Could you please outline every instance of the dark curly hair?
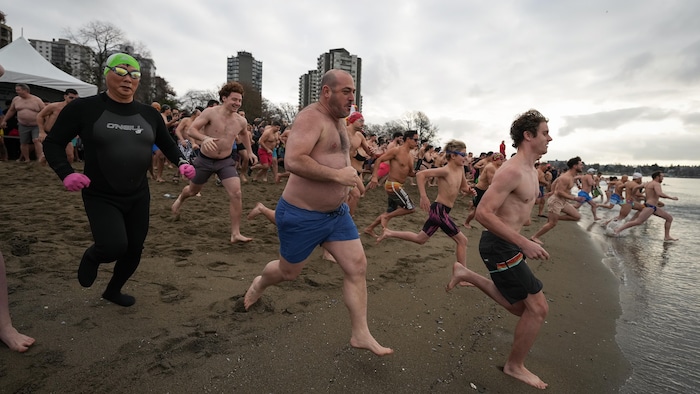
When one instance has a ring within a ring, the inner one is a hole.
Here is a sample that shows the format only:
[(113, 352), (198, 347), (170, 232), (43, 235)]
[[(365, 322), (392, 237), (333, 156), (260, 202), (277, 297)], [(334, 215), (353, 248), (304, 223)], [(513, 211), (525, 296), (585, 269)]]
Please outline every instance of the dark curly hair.
[(244, 89), (242, 85), (238, 82), (233, 81), (229, 81), (220, 88), (219, 95), (220, 99), (226, 97), (227, 97), (232, 93), (234, 92), (239, 93), (242, 95), (244, 94)]
[(522, 142), (524, 138), (524, 132), (528, 131), (531, 132), (533, 136), (537, 136), (537, 129), (542, 122), (548, 122), (548, 119), (538, 111), (533, 109), (531, 109), (526, 112), (518, 116), (512, 123), (510, 131), (510, 135), (513, 141), (513, 147), (517, 148)]

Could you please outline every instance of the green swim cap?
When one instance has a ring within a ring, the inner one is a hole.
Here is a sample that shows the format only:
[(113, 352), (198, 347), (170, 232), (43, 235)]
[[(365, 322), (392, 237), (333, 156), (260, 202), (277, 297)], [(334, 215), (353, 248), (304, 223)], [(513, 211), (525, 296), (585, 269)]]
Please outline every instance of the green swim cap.
[(115, 53), (108, 57), (104, 71), (104, 75), (106, 75), (110, 69), (109, 67), (113, 67), (117, 65), (123, 64), (133, 66), (136, 70), (140, 71), (140, 66), (136, 59), (128, 54), (122, 53)]

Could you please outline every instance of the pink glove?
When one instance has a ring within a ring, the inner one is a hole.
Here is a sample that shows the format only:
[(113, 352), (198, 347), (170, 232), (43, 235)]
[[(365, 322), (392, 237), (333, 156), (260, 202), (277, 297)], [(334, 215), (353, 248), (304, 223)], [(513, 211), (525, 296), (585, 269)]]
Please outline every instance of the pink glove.
[(71, 173), (63, 179), (63, 183), (66, 189), (67, 190), (73, 192), (78, 191), (89, 186), (91, 181), (87, 176), (81, 173)]
[(196, 172), (194, 167), (190, 164), (183, 164), (179, 166), (179, 173), (183, 175), (188, 179), (192, 179), (195, 176)]

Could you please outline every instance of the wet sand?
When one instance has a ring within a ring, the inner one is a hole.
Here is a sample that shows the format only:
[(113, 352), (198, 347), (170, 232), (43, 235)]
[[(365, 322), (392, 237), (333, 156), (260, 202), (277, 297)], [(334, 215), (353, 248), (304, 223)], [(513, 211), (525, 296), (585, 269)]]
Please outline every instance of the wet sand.
[[(165, 393), (206, 392), (445, 392), (527, 393), (539, 391), (503, 374), (501, 369), (510, 349), (516, 319), (475, 288), (457, 288), (445, 293), (454, 259), (454, 242), (439, 231), (423, 246), (391, 238), (378, 245), (368, 234), (361, 237), (368, 258), (369, 326), (378, 341), (396, 352), (384, 358), (349, 346), (349, 319), (342, 297), (342, 274), (336, 265), (323, 259), (318, 247), (298, 280), (267, 289), (259, 302), (246, 312), (241, 301), (250, 282), (278, 252), (276, 228), (261, 216), (249, 222), (244, 216), (259, 201), (274, 209), (284, 184), (243, 184), (243, 235), (255, 238), (251, 243), (231, 245), (227, 198), (224, 190), (210, 181), (199, 196), (186, 201), (180, 221), (172, 221), (170, 206), (175, 199), (162, 197), (167, 193), (177, 196), (183, 184), (151, 182), (151, 221), (141, 265), (123, 290), (137, 298), (135, 306), (124, 308), (100, 299), (114, 264), (103, 265), (92, 288), (80, 288), (76, 275), (79, 259), (92, 241), (80, 194), (66, 192), (50, 168), (0, 161), (0, 246), (6, 261), (13, 323), (20, 331), (38, 340), (26, 354), (15, 353), (0, 344), (0, 393), (59, 392)], [(551, 310), (525, 365), (549, 384), (550, 393), (615, 393), (629, 374), (629, 366), (615, 342), (615, 321), (620, 314), (617, 279), (601, 262), (602, 252), (575, 223), (562, 222), (543, 238), (551, 259), (528, 262), (542, 282)], [(361, 200), (355, 223), (362, 229), (387, 207), (385, 191), (374, 189)], [(464, 230), (469, 240), (468, 267), (483, 275), (487, 273), (477, 253), (481, 226), (474, 220), (475, 229)], [(390, 221), (391, 229), (419, 231), (427, 215), (419, 211)], [(466, 199), (460, 198), (451, 215), (460, 225), (467, 216)], [(524, 231), (530, 237), (544, 222), (533, 213), (533, 224)], [(415, 185), (406, 187), (416, 204), (419, 198)], [(432, 198), (437, 189), (428, 188)]]

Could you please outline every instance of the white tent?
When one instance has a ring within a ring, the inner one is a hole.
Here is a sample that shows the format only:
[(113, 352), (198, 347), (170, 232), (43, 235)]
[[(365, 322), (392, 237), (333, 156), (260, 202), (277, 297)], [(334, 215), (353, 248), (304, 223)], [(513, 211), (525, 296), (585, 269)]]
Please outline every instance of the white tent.
[(0, 50), (0, 64), (5, 68), (5, 73), (0, 79), (0, 83), (23, 83), (47, 88), (63, 92), (70, 87), (77, 90), (80, 97), (87, 97), (97, 94), (97, 87), (82, 81), (66, 73), (53, 65), (43, 57), (31, 45), (27, 39), (20, 37)]

